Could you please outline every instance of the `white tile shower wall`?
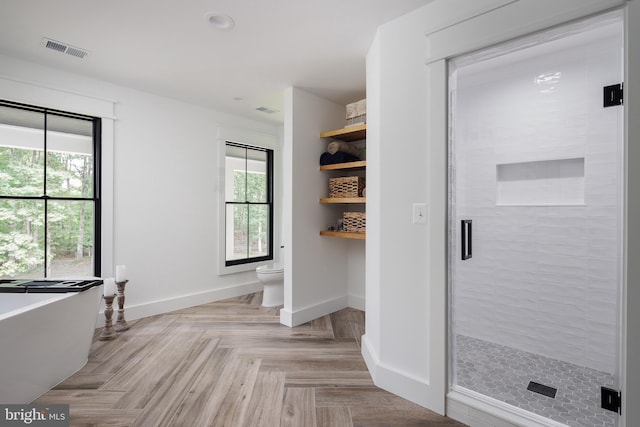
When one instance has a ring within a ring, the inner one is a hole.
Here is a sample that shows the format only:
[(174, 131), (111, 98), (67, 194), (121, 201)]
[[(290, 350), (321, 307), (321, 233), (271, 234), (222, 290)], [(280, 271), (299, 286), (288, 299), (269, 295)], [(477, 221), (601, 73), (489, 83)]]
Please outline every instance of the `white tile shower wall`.
[[(491, 60), (458, 69), (454, 131), (456, 183), (454, 192), (458, 229), (460, 219), (473, 219), (473, 259), (460, 261), (459, 236), (451, 240), (457, 261), (454, 268), (453, 315), (455, 332), (607, 372), (615, 372), (617, 324), (620, 190), (619, 185), (619, 165), (622, 111), (618, 108), (602, 109), (602, 87), (620, 81), (622, 70), (602, 64), (620, 62), (621, 39), (608, 33), (584, 49), (574, 46), (566, 50), (525, 58), (509, 64), (497, 58), (493, 67), (489, 67)], [(496, 206), (496, 166), (501, 164), (584, 158), (584, 206), (563, 206), (557, 199), (545, 207), (544, 194), (536, 194), (532, 206)], [(550, 85), (535, 83), (550, 73), (555, 77)], [(541, 47), (533, 52), (542, 54), (547, 47)]]

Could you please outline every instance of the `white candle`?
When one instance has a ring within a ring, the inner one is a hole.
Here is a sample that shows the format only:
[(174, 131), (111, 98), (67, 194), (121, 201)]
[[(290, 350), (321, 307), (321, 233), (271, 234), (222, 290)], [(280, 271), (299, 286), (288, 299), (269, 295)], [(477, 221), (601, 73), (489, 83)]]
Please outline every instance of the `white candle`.
[(116, 287), (115, 282), (113, 278), (106, 278), (104, 279), (103, 280), (103, 295), (106, 297), (115, 295), (116, 289)]
[(116, 282), (123, 282), (127, 280), (126, 269), (126, 265), (116, 265), (116, 269), (115, 278)]

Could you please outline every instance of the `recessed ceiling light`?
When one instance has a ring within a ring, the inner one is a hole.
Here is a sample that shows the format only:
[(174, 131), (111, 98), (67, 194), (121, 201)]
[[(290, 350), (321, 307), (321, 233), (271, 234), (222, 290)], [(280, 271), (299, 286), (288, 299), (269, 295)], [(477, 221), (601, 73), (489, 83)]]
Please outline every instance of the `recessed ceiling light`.
[(207, 13), (205, 16), (206, 20), (212, 25), (219, 29), (228, 30), (232, 29), (235, 25), (234, 20), (230, 16), (222, 14), (214, 13)]

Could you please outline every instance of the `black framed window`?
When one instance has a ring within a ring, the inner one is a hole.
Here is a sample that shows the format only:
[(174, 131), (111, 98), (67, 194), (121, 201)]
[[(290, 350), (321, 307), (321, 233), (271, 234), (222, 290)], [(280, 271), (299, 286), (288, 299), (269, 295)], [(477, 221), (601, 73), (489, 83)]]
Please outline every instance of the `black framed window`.
[(0, 101), (0, 278), (22, 278), (100, 276), (100, 149), (101, 119), (39, 107)]
[(273, 150), (226, 141), (225, 161), (225, 265), (229, 266), (249, 263), (273, 259)]

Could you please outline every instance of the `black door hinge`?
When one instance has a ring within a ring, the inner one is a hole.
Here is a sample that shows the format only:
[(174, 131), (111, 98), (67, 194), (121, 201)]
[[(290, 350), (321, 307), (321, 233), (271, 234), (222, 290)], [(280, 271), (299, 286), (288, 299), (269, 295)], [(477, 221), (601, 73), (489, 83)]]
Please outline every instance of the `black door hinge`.
[(623, 103), (623, 83), (607, 86), (603, 87), (603, 107), (608, 107), (622, 105)]
[(621, 407), (621, 402), (622, 400), (620, 391), (612, 389), (605, 387), (601, 387), (601, 407), (608, 410), (622, 414)]

